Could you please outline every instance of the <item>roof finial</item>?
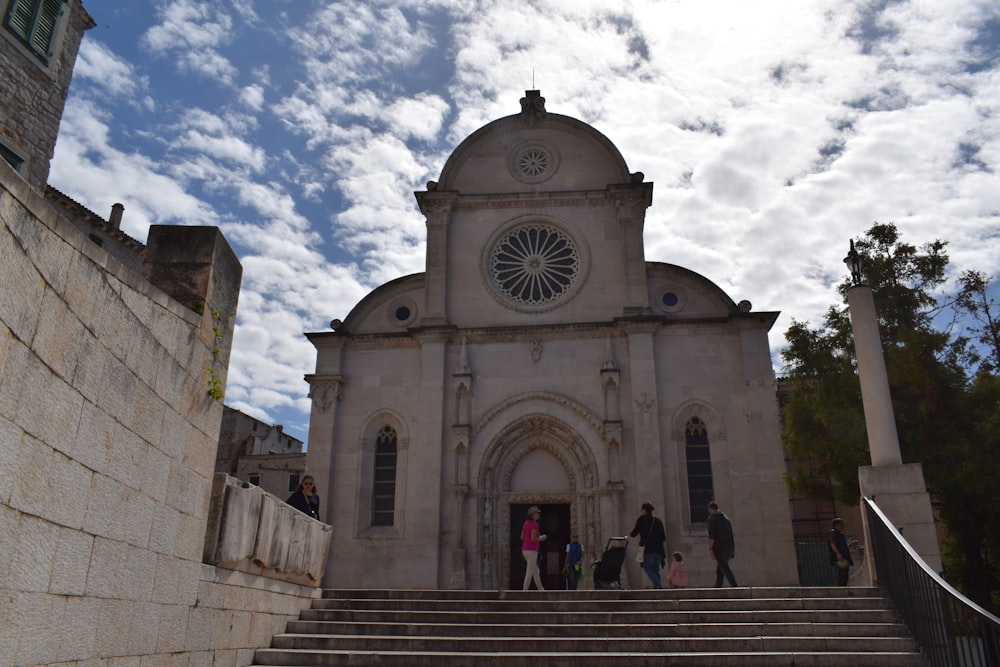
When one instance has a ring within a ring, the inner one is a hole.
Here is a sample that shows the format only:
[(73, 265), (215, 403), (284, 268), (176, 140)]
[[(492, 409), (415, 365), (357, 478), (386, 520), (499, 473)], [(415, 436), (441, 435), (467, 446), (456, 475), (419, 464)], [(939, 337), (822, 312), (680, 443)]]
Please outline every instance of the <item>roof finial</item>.
[(541, 96), (539, 90), (532, 89), (525, 91), (525, 97), (521, 98), (520, 102), (523, 113), (535, 112), (540, 113), (545, 113), (545, 98)]

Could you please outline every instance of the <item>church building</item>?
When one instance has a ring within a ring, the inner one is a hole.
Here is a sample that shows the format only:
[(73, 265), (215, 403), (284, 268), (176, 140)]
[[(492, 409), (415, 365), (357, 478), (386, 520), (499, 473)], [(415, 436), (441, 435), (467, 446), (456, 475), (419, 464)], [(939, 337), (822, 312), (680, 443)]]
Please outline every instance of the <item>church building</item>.
[[(732, 565), (741, 586), (798, 585), (775, 384), (767, 336), (779, 313), (753, 311), (749, 301), (736, 302), (709, 279), (679, 265), (645, 259), (642, 230), (654, 187), (641, 172), (630, 172), (620, 151), (600, 131), (576, 119), (547, 111), (539, 91), (527, 91), (519, 113), (495, 120), (466, 138), (447, 159), (439, 178), (415, 195), (427, 224), (426, 271), (392, 280), (374, 290), (328, 331), (306, 334), (318, 351), (315, 373), (307, 376), (312, 403), (307, 464), (322, 497), (321, 517), (334, 528), (324, 587), (520, 589), (525, 566), (518, 534), (530, 505), (541, 507), (543, 581), (547, 588), (559, 588), (566, 545), (574, 534), (586, 548), (587, 579), (609, 538), (630, 533), (643, 502), (652, 503), (666, 528), (667, 550), (684, 553), (691, 586), (714, 586), (715, 564), (708, 551), (706, 503), (714, 499), (735, 525), (736, 555)], [(648, 587), (630, 544), (622, 581), (633, 588)]]

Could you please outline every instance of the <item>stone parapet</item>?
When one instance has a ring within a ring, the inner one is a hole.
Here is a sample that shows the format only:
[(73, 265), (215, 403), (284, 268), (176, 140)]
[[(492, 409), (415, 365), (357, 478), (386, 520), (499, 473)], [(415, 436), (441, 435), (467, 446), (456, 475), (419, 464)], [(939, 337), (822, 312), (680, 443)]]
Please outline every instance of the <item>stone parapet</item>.
[(204, 562), (224, 568), (308, 586), (319, 586), (326, 562), (332, 535), (332, 527), (305, 515), (275, 496), (223, 473), (217, 473), (214, 478), (204, 550)]

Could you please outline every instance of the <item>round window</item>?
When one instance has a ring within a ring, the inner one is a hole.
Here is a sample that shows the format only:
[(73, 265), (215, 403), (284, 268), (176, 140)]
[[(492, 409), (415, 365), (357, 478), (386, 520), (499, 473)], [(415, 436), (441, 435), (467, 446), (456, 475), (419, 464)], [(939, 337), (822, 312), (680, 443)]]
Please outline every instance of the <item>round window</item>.
[(539, 223), (531, 223), (517, 227), (503, 235), (495, 242), (489, 255), (489, 273), (495, 287), (506, 300), (528, 307), (542, 307), (556, 302), (570, 291), (576, 283), (580, 269), (580, 255), (574, 242), (568, 235), (553, 227)]
[(515, 179), (524, 183), (536, 184), (546, 180), (556, 173), (558, 166), (558, 154), (553, 147), (532, 141), (518, 145), (510, 153), (508, 159), (508, 168), (511, 174)]

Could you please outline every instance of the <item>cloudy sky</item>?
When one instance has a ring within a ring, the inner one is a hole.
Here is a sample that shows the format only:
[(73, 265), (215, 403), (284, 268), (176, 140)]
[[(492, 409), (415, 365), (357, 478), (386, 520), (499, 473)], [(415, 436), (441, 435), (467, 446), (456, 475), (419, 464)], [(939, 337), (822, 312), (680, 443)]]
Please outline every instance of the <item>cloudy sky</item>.
[(144, 242), (150, 224), (207, 224), (221, 227), (243, 263), (244, 275), (226, 402), (305, 440), (310, 407), (303, 375), (313, 371), (316, 353), (302, 332), (324, 330), (381, 282), (423, 270), (425, 227), (412, 193), (437, 178), (449, 153), (469, 134), (492, 119), (517, 113), (525, 89), (541, 89), (548, 110), (590, 122), (619, 147), (631, 171), (642, 171), (656, 185), (645, 228), (646, 259), (679, 264), (707, 276), (737, 300), (750, 299), (755, 309), (783, 312), (770, 336), (777, 369), (785, 330), (793, 318), (816, 323), (837, 297), (847, 245), (875, 221), (896, 222), (909, 243), (946, 239), (954, 268), (1000, 273), (1000, 10), (995, 0), (447, 0), (83, 0), (96, 23), (81, 47), (50, 176), (51, 184), (106, 218), (113, 202), (125, 204), (124, 231)]

